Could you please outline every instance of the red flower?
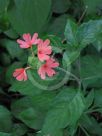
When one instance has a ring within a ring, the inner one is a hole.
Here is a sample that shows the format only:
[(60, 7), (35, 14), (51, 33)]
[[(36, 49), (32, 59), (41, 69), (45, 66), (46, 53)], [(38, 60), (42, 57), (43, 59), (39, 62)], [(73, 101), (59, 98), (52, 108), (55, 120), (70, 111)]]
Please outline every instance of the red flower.
[(38, 39), (38, 34), (36, 33), (35, 32), (32, 38), (31, 39), (31, 35), (29, 33), (27, 34), (23, 34), (23, 39), (25, 40), (21, 40), (19, 39), (18, 38), (17, 43), (20, 44), (20, 48), (29, 48), (33, 45), (35, 45), (39, 43), (40, 41), (40, 39)]
[(18, 81), (22, 81), (22, 80), (26, 81), (27, 79), (26, 69), (22, 68), (18, 68), (20, 69), (16, 69), (13, 74), (13, 78), (14, 76)]
[(50, 42), (48, 39), (44, 41), (42, 40), (40, 41), (38, 45), (38, 57), (40, 61), (48, 60), (50, 57), (49, 55), (53, 52), (52, 51), (50, 44), (49, 46)]
[(50, 77), (51, 77), (56, 74), (55, 70), (52, 68), (55, 68), (59, 66), (59, 63), (57, 62), (52, 58), (50, 58), (50, 59), (46, 61), (46, 63), (41, 66), (38, 71), (38, 73), (41, 77), (41, 79), (45, 79), (46, 78), (46, 74)]

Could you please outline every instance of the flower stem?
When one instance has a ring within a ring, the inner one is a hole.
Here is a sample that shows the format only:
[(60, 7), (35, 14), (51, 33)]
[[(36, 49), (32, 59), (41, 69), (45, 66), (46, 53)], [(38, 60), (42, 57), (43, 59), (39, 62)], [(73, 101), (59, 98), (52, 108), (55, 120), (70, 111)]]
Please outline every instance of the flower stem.
[(24, 69), (26, 70), (31, 69), (31, 67), (29, 66)]

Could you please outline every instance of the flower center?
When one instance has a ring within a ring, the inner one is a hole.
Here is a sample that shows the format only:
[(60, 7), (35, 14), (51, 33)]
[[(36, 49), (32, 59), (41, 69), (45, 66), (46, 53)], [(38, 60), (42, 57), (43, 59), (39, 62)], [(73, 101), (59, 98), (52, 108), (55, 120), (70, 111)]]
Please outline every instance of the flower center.
[(42, 54), (42, 52), (43, 51), (39, 50), (39, 54)]

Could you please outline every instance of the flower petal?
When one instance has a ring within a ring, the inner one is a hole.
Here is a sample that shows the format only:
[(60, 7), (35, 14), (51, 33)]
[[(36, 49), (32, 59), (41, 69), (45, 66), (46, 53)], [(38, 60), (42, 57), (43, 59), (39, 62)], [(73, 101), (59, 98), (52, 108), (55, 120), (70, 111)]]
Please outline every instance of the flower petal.
[(26, 42), (30, 42), (31, 41), (31, 37), (30, 33), (26, 33), (28, 34), (23, 34), (23, 38)]
[(39, 68), (38, 73), (40, 75), (41, 79), (45, 79), (46, 78), (45, 75), (45, 71), (43, 65)]

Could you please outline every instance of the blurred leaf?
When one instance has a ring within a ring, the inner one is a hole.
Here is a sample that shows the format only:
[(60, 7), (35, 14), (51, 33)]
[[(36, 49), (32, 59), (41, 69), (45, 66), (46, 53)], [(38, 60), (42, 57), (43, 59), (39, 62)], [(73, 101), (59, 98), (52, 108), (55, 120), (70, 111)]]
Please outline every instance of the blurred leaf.
[(0, 136), (13, 136), (11, 134), (0, 132)]
[(14, 39), (18, 38), (18, 34), (15, 32), (16, 31), (11, 28), (9, 29), (4, 32), (6, 35), (7, 36), (10, 38)]
[(50, 12), (51, 4), (51, 0), (26, 0), (26, 3), (25, 0), (14, 0), (14, 5), (9, 7), (8, 13), (10, 22), (11, 22), (11, 24), (16, 31), (21, 35), (24, 33), (28, 33), (28, 32), (32, 34), (35, 32), (41, 32), (45, 24), (47, 23), (49, 14)]
[(87, 12), (88, 14), (92, 14), (96, 13), (99, 9), (101, 4), (102, 4), (102, 0), (92, 0), (94, 1), (87, 0), (83, 0), (85, 7), (87, 7)]
[(26, 126), (24, 124), (18, 123), (20, 124), (14, 124), (13, 128), (12, 132), (13, 130), (12, 135), (15, 136), (21, 136), (25, 134), (28, 130)]
[(95, 98), (94, 105), (97, 107), (101, 107), (102, 109), (102, 89), (99, 89), (95, 90)]
[(10, 65), (11, 61), (10, 56), (8, 53), (2, 52), (0, 56), (2, 59), (0, 59), (0, 61), (3, 66), (6, 66)]
[[(17, 59), (22, 60), (26, 61), (27, 59), (26, 51), (22, 50), (16, 42), (11, 40), (5, 39), (4, 39), (0, 41), (3, 47), (5, 47), (13, 60), (13, 58), (19, 58)], [(23, 57), (22, 58), (22, 56), (23, 56)]]
[(86, 131), (87, 129), (87, 132), (91, 135), (96, 135), (101, 136), (102, 134), (102, 128), (101, 127), (96, 120), (92, 117), (86, 115), (82, 116), (82, 118), (80, 119), (80, 123), (82, 123), (79, 125), (85, 128)]
[(66, 23), (68, 17), (65, 13), (64, 15), (62, 15), (58, 17), (53, 19), (49, 25), (48, 28), (47, 32), (49, 33), (47, 34), (51, 34), (61, 37), (63, 40), (64, 36), (64, 32)]
[(92, 91), (90, 91), (85, 100), (86, 100), (86, 108), (89, 108), (92, 104), (94, 101), (95, 93), (93, 89)]
[(7, 9), (8, 3), (9, 5), (9, 0), (0, 0), (0, 13), (1, 15), (3, 11), (4, 13)]
[(70, 5), (70, 1), (68, 0), (52, 0), (53, 4), (53, 12), (58, 13), (63, 13), (67, 11), (69, 9)]
[(12, 127), (12, 121), (11, 114), (6, 108), (1, 105), (0, 108), (0, 131), (3, 132), (7, 132), (7, 133), (11, 131)]

